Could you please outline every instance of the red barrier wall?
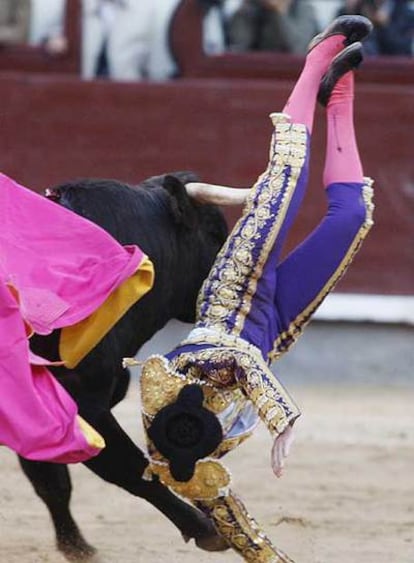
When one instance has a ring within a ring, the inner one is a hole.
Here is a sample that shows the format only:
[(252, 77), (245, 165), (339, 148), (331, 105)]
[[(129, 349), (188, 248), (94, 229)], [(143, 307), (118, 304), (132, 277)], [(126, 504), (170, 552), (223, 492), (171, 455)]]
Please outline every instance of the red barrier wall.
[[(120, 84), (101, 81), (84, 83), (74, 74), (78, 53), (75, 47), (71, 50), (64, 75), (49, 71), (28, 72), (27, 64), (22, 62), (21, 72), (7, 72), (0, 59), (0, 170), (36, 190), (75, 177), (88, 176), (111, 177), (136, 182), (150, 175), (178, 169), (193, 169), (208, 181), (246, 186), (252, 183), (265, 166), (271, 127), (267, 115), (282, 108), (300, 68), (301, 60), (296, 57), (226, 55), (211, 60), (192, 47), (198, 36), (196, 25), (187, 26), (195, 35), (195, 39), (182, 33), (183, 15), (180, 8), (177, 13), (172, 41), (184, 75), (174, 82), (162, 84)], [(360, 149), (366, 173), (375, 179), (376, 224), (351, 269), (337, 287), (342, 291), (394, 294), (414, 294), (413, 216), (414, 162), (412, 151), (414, 124), (414, 69), (412, 60), (376, 60), (365, 64), (357, 77), (356, 122)], [(289, 248), (304, 237), (318, 221), (325, 209), (321, 182), (325, 135), (323, 110), (319, 109), (313, 139), (310, 189), (290, 240)], [(188, 11), (186, 17), (198, 18), (193, 0), (184, 0), (183, 5)], [(234, 222), (239, 209), (228, 214), (230, 223)], [(73, 23), (74, 11), (71, 22), (74, 36), (78, 27)]]

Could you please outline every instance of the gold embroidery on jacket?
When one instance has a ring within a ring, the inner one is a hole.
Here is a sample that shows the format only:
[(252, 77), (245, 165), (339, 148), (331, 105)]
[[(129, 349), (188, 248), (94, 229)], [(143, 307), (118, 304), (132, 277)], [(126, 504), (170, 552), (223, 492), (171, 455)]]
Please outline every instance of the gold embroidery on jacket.
[(174, 401), (182, 388), (189, 383), (186, 378), (171, 369), (167, 360), (160, 356), (151, 356), (143, 365), (140, 383), (143, 414), (150, 417), (154, 417), (160, 409)]
[(160, 481), (178, 494), (190, 500), (206, 500), (216, 498), (226, 493), (231, 481), (231, 477), (229, 471), (219, 461), (210, 459), (196, 461), (194, 475), (190, 480), (185, 482), (177, 481), (171, 476), (168, 465), (161, 463), (152, 462), (151, 467), (152, 472), (159, 477)]
[[(204, 373), (204, 377), (215, 386), (224, 386), (228, 389), (235, 388), (233, 392), (237, 392), (237, 386), (241, 386), (247, 399), (251, 400), (255, 406), (260, 417), (272, 433), (280, 433), (294, 420), (300, 415), (299, 409), (282, 385), (270, 370), (261, 356), (251, 354), (235, 348), (220, 347), (217, 343), (215, 348), (207, 348), (183, 353), (172, 360), (171, 367), (182, 372), (187, 372), (187, 366), (197, 365), (200, 373)], [(211, 335), (205, 338), (211, 341), (220, 339), (220, 333), (215, 337)], [(225, 374), (224, 380), (219, 378), (221, 374)], [(230, 369), (225, 370), (227, 361)], [(218, 370), (214, 366), (219, 366)]]

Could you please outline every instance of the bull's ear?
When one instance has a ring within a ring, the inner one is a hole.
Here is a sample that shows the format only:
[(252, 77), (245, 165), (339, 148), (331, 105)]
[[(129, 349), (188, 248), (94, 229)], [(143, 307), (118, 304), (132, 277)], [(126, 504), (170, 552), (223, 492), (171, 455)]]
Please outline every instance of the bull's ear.
[(196, 212), (186, 191), (185, 185), (177, 178), (171, 175), (166, 175), (163, 181), (163, 188), (170, 194), (171, 208), (172, 213), (177, 224), (180, 224), (188, 228), (193, 228), (196, 218)]

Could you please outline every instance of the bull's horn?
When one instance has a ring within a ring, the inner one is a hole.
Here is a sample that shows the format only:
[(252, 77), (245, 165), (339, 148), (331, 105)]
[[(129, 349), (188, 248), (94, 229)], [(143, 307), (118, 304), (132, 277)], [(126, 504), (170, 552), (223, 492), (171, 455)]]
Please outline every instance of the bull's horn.
[(207, 204), (207, 203), (225, 206), (226, 205), (240, 205), (244, 204), (250, 189), (244, 188), (235, 188), (226, 186), (210, 184), (198, 182), (190, 182), (185, 184), (188, 195), (193, 198), (198, 202)]

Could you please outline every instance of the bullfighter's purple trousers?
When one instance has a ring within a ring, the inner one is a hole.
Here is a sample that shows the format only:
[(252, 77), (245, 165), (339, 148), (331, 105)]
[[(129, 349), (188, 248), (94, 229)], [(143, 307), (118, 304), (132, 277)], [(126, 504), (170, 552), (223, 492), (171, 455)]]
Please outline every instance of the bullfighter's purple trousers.
[[(204, 285), (199, 298), (199, 314), (196, 328), (208, 328), (215, 324), (213, 310), (221, 305), (227, 312), (220, 317), (220, 330), (230, 334), (235, 334), (260, 349), (264, 358), (270, 361), (280, 356), (298, 337), (313, 313), (344, 272), (370, 225), (372, 208), (370, 183), (334, 183), (326, 187), (328, 206), (326, 214), (311, 234), (284, 259), (280, 260), (283, 245), (304, 197), (308, 181), (310, 136), (303, 126), (286, 123), (277, 126), (272, 138), (268, 168), (259, 178), (252, 190), (242, 216), (234, 228), (226, 244), (223, 248)], [(295, 161), (295, 153), (297, 157), (296, 167), (283, 163)]]

